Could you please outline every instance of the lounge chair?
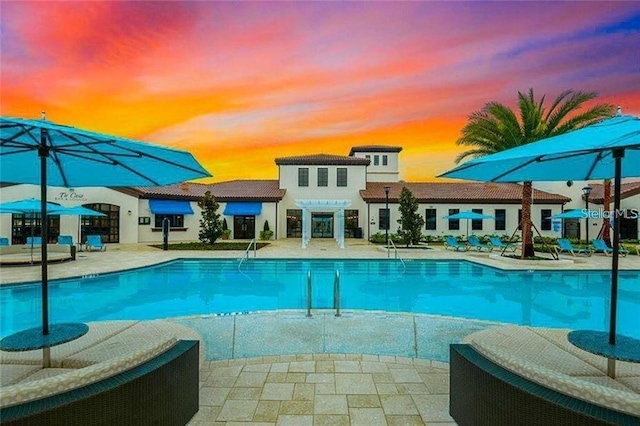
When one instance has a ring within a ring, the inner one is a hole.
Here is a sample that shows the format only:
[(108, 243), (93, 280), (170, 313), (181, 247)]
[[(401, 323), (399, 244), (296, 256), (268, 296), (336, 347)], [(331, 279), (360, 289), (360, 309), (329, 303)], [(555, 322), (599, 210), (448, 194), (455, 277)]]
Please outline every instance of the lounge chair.
[(450, 236), (445, 238), (445, 242), (444, 244), (446, 249), (450, 249), (458, 251), (465, 251), (469, 250), (469, 246), (467, 245), (461, 245), (454, 237)]
[(578, 248), (574, 247), (568, 239), (564, 238), (560, 238), (556, 247), (556, 253), (559, 254), (565, 252), (571, 253), (575, 258), (578, 254), (582, 254), (587, 256), (591, 256), (592, 252), (589, 248)]
[(9, 239), (5, 237), (1, 237), (0, 240), (0, 246), (8, 246), (9, 244)]
[(73, 237), (69, 235), (59, 235), (58, 238), (57, 243), (61, 245), (68, 245), (73, 246)]
[(470, 245), (470, 249), (474, 249), (478, 251), (480, 251), (484, 250), (488, 252), (490, 252), (493, 250), (493, 246), (486, 244), (481, 243), (477, 236), (468, 236), (468, 244)]
[(91, 251), (95, 250), (106, 251), (106, 246), (102, 241), (101, 235), (88, 235), (85, 243), (87, 251)]
[(28, 236), (26, 240), (26, 245), (32, 246), (31, 245), (35, 246), (38, 245), (42, 245), (42, 237), (40, 236), (33, 236), (35, 237)]
[(512, 243), (508, 243), (506, 244), (501, 241), (499, 237), (490, 237), (490, 241), (493, 246), (498, 249), (503, 250), (509, 250), (513, 252), (517, 249), (517, 245)]
[[(593, 239), (592, 244), (594, 248), (594, 252), (602, 252), (606, 255), (608, 256), (612, 254), (613, 253), (613, 249), (607, 246), (605, 241), (602, 239)], [(619, 253), (621, 256), (625, 256), (630, 252), (622, 247), (619, 247)]]

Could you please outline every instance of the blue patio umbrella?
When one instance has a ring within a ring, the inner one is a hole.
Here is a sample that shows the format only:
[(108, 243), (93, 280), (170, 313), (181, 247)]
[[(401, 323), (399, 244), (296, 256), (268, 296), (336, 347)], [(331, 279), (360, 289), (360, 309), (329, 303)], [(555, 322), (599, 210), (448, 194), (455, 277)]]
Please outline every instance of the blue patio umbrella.
[(72, 207), (64, 207), (60, 209), (54, 209), (51, 214), (60, 215), (74, 215), (79, 216), (78, 220), (78, 224), (77, 243), (81, 243), (81, 216), (90, 216), (94, 217), (101, 216), (106, 216), (106, 214), (100, 212), (92, 209), (87, 208), (83, 206), (76, 206)]
[[(469, 161), (441, 175), (443, 177), (496, 182), (587, 180), (614, 178), (614, 212), (620, 212), (621, 179), (625, 177), (640, 177), (640, 118), (633, 116), (622, 116), (619, 110), (619, 115), (568, 133)], [(614, 220), (612, 265), (610, 320), (608, 338), (609, 349), (615, 350), (616, 334), (620, 226), (620, 220)]]
[[(191, 153), (114, 136), (84, 130), (51, 122), (45, 119), (37, 120), (7, 117), (0, 117), (0, 181), (4, 182), (40, 185), (42, 218), (47, 216), (47, 186), (75, 187), (84, 186), (161, 186), (211, 176), (196, 160)], [(48, 302), (47, 245), (42, 243), (42, 334), (45, 338), (49, 333)], [(43, 241), (47, 238), (46, 227), (43, 227)]]
[[(7, 213), (20, 214), (29, 213), (33, 214), (41, 212), (41, 201), (34, 198), (28, 198), (30, 199), (19, 200), (0, 204), (0, 213)], [(60, 205), (48, 202), (47, 203), (47, 208), (51, 210), (61, 207)], [(31, 261), (33, 264), (33, 238), (31, 239)], [(44, 219), (42, 229), (46, 228), (46, 222)], [(46, 241), (44, 238), (42, 245), (46, 245)], [(31, 232), (33, 237), (33, 227), (32, 225)]]
[(469, 220), (473, 220), (494, 219), (494, 216), (486, 215), (478, 213), (471, 211), (463, 211), (452, 215), (444, 216), (444, 219), (450, 219), (467, 220), (467, 230), (466, 234), (468, 239), (469, 231)]

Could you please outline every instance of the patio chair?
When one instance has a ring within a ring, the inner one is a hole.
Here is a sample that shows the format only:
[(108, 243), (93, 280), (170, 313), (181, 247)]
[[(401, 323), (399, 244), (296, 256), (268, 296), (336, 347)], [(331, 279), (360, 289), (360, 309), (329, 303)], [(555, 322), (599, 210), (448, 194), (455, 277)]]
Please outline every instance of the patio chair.
[[(610, 256), (613, 252), (613, 249), (607, 246), (605, 241), (602, 239), (593, 239), (592, 244), (595, 252), (603, 252), (606, 256)], [(619, 248), (619, 253), (621, 256), (625, 256), (630, 252), (621, 246)]]
[(0, 246), (8, 246), (9, 244), (9, 239), (5, 237), (0, 237)]
[(482, 251), (484, 250), (488, 252), (490, 252), (493, 250), (493, 246), (486, 244), (481, 243), (478, 237), (473, 235), (472, 235), (468, 237), (468, 244), (470, 245), (470, 249), (474, 249), (478, 251)]
[(449, 236), (445, 238), (445, 242), (444, 244), (446, 249), (449, 249), (457, 251), (465, 251), (469, 250), (469, 246), (465, 244), (466, 245), (461, 245), (454, 237), (450, 236)]
[(43, 244), (42, 243), (42, 238), (41, 236), (37, 236), (31, 237), (33, 236), (28, 236), (26, 240), (26, 245), (32, 246), (31, 245), (35, 246)]
[(501, 241), (499, 237), (490, 237), (490, 241), (493, 246), (498, 249), (503, 250), (509, 250), (513, 252), (517, 249), (517, 244), (510, 243), (506, 243), (506, 244)]
[(68, 245), (73, 246), (73, 237), (69, 235), (59, 235), (58, 238), (57, 243), (60, 245)]
[(559, 254), (564, 252), (571, 253), (574, 257), (580, 254), (586, 255), (587, 256), (591, 256), (592, 252), (589, 248), (578, 248), (574, 247), (568, 239), (564, 238), (560, 238), (556, 247), (556, 253)]
[(87, 251), (91, 251), (95, 250), (106, 251), (106, 245), (102, 242), (102, 238), (101, 235), (88, 235), (86, 239), (86, 243), (85, 243)]

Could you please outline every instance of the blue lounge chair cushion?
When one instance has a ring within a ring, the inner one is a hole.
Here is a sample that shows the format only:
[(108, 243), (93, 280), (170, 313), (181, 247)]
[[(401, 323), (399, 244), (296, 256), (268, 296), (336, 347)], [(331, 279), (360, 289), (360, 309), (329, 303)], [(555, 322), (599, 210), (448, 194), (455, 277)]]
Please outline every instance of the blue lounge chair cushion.
[(457, 251), (466, 251), (470, 248), (466, 245), (461, 245), (454, 237), (450, 236), (449, 236), (445, 238), (445, 248), (450, 249), (448, 248), (454, 249)]
[[(592, 242), (595, 251), (601, 251), (607, 255), (611, 254), (613, 253), (613, 249), (607, 246), (605, 241), (602, 239), (593, 239)], [(621, 247), (619, 247), (619, 254), (623, 256), (625, 256), (628, 254), (628, 250), (625, 249)]]
[(73, 245), (73, 237), (68, 235), (59, 235), (58, 238), (58, 244), (63, 245)]
[(472, 235), (468, 237), (468, 243), (470, 244), (471, 248), (474, 248), (479, 251), (486, 250), (490, 252), (494, 249), (493, 248), (492, 246), (486, 244), (482, 244), (479, 240), (477, 236)]
[(8, 246), (9, 244), (9, 239), (5, 237), (0, 237), (0, 246)]
[(574, 257), (578, 254), (584, 254), (589, 256), (593, 253), (590, 249), (586, 248), (579, 248), (573, 247), (572, 243), (568, 239), (564, 238), (560, 238), (558, 241), (558, 248), (557, 252), (559, 253), (566, 252), (571, 253)]
[(86, 241), (86, 246), (87, 250), (91, 251), (92, 250), (98, 250), (105, 251), (107, 247), (103, 244), (102, 240), (101, 235), (88, 235)]

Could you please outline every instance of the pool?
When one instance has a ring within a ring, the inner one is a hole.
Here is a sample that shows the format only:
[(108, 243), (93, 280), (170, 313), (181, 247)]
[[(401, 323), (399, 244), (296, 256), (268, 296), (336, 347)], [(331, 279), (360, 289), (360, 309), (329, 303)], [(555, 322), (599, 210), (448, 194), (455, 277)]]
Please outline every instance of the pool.
[[(408, 260), (403, 264), (393, 260), (250, 259), (238, 267), (238, 260), (200, 260), (182, 259), (150, 267), (116, 273), (50, 281), (50, 322), (93, 321), (120, 319), (149, 319), (207, 314), (225, 314), (242, 312), (306, 308), (307, 271), (311, 271), (313, 287), (312, 296), (314, 309), (333, 309), (333, 290), (335, 271), (341, 271), (341, 308), (349, 310), (376, 310), (432, 314), (536, 326), (582, 329), (608, 330), (610, 281), (610, 271), (504, 271), (465, 261)], [(14, 332), (39, 325), (41, 320), (40, 283), (30, 283), (0, 287), (0, 335), (5, 336)], [(636, 271), (621, 271), (619, 277), (618, 332), (640, 339), (640, 273)]]

